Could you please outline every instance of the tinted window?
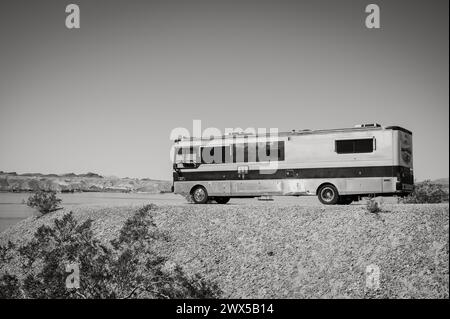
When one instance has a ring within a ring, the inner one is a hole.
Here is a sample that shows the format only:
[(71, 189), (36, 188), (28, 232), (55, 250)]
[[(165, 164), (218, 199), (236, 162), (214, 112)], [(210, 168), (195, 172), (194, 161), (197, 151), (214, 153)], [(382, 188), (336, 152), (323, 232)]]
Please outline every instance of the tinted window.
[(357, 139), (359, 140), (355, 140), (355, 153), (368, 153), (373, 152), (373, 139)]
[[(241, 162), (245, 162), (246, 157), (245, 156), (246, 143), (240, 143), (238, 144), (233, 144), (233, 161), (234, 163)], [(247, 158), (248, 160), (248, 157)]]
[(230, 156), (230, 148), (226, 146), (216, 146), (212, 147), (203, 147), (201, 150), (201, 160), (202, 164), (213, 164), (213, 163), (217, 164), (229, 162)]
[(278, 142), (277, 155), (277, 160), (280, 161), (284, 161), (285, 159), (285, 145), (284, 141), (280, 141)]
[(178, 155), (187, 154), (194, 154), (194, 149), (191, 145), (191, 147), (184, 147), (178, 148), (177, 153)]
[(336, 145), (336, 151), (338, 154), (359, 153), (368, 153), (373, 152), (373, 139), (355, 139), (351, 140), (337, 140), (335, 141)]
[(285, 154), (284, 141), (278, 141), (274, 142), (247, 143), (233, 144), (233, 162), (251, 162), (274, 161), (283, 161), (285, 158)]
[(350, 153), (354, 153), (354, 140), (339, 140), (337, 141), (336, 142), (336, 152), (340, 154)]
[(245, 146), (245, 152), (244, 154), (245, 162), (257, 162), (257, 144), (255, 143), (246, 143)]

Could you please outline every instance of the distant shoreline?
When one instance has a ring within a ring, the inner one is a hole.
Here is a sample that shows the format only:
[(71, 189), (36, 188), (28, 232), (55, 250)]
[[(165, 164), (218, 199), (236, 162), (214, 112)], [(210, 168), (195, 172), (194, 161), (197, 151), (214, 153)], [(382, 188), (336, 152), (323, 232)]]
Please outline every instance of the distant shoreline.
[(105, 177), (95, 173), (78, 174), (70, 173), (61, 175), (32, 173), (18, 174), (14, 172), (6, 172), (0, 171), (0, 192), (20, 193), (21, 192), (26, 193), (40, 190), (47, 191), (55, 191), (59, 193), (79, 193), (83, 192), (116, 193), (166, 193), (171, 192), (172, 181), (154, 180), (147, 178), (141, 179), (133, 178)]
[[(93, 193), (102, 193), (106, 194), (111, 193), (134, 194), (170, 194), (174, 192), (170, 191), (151, 192), (139, 191), (132, 191), (128, 192), (122, 191), (110, 191), (105, 190), (101, 191), (72, 191), (74, 192), (62, 191), (56, 193), (67, 194), (72, 194)], [(13, 193), (20, 194), (30, 194), (36, 191), (37, 190), (24, 190), (16, 191), (0, 190), (0, 194), (15, 194)]]

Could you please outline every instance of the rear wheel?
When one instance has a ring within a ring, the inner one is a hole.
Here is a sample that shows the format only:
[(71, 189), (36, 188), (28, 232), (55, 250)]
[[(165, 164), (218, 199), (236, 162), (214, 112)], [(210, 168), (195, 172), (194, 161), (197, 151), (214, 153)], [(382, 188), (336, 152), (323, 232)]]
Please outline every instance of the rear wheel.
[(325, 204), (326, 205), (333, 205), (337, 203), (339, 199), (339, 195), (337, 189), (333, 185), (329, 184), (325, 185), (324, 185), (319, 189), (318, 193), (318, 197), (321, 203)]
[(218, 204), (225, 204), (229, 202), (230, 198), (231, 197), (216, 197), (215, 200)]
[(197, 204), (203, 204), (207, 202), (208, 200), (208, 194), (205, 188), (201, 186), (198, 186), (194, 188), (192, 192), (192, 200)]

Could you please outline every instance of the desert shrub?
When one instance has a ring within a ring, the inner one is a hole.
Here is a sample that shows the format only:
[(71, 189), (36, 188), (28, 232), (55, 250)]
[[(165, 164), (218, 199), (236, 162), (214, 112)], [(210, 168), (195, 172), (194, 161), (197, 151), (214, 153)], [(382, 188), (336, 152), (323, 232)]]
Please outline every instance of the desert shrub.
[[(14, 276), (5, 271), (0, 281), (0, 299), (11, 298), (17, 298), (20, 296), (20, 292), (19, 288), (18, 279)], [(5, 265), (13, 259), (13, 257), (15, 246), (10, 240), (5, 246), (0, 245), (0, 265)]]
[(35, 208), (43, 215), (61, 209), (59, 205), (61, 203), (61, 199), (56, 197), (56, 192), (52, 191), (40, 191), (42, 190), (36, 192), (28, 198), (27, 202), (27, 206)]
[(11, 274), (6, 274), (4, 275), (3, 275), (0, 281), (0, 299), (17, 299), (21, 297), (21, 295), (19, 281), (16, 276), (10, 275)]
[(381, 212), (381, 208), (379, 203), (374, 199), (369, 199), (366, 204), (366, 208), (369, 213), (377, 214), (377, 213)]
[[(145, 206), (126, 221), (117, 239), (105, 244), (96, 239), (92, 230), (92, 220), (88, 220), (80, 224), (71, 213), (66, 214), (60, 219), (55, 220), (52, 226), (40, 226), (29, 243), (19, 248), (18, 252), (23, 260), (22, 266), (23, 280), (9, 274), (3, 275), (0, 279), (1, 298), (212, 298), (219, 297), (220, 291), (217, 286), (198, 275), (187, 276), (179, 266), (168, 267), (168, 259), (153, 250), (155, 241), (164, 237), (153, 222), (151, 213), (155, 206)], [(69, 274), (66, 270), (67, 264), (77, 264), (80, 271), (80, 288), (66, 288), (66, 280)]]
[(414, 189), (412, 193), (403, 199), (403, 203), (437, 203), (448, 202), (449, 198), (449, 194), (443, 185), (434, 183), (428, 180), (416, 184)]
[(119, 237), (115, 240), (111, 241), (114, 246), (119, 246), (122, 244), (130, 244), (139, 242), (143, 240), (153, 239), (156, 240), (162, 239), (163, 240), (168, 240), (167, 235), (158, 230), (149, 213), (156, 209), (156, 205), (152, 204), (144, 206), (137, 211), (133, 216), (127, 219), (120, 231)]
[(0, 245), (0, 263), (3, 264), (8, 262), (12, 259), (12, 255), (15, 248), (15, 245), (10, 241), (8, 241), (7, 245), (4, 246)]

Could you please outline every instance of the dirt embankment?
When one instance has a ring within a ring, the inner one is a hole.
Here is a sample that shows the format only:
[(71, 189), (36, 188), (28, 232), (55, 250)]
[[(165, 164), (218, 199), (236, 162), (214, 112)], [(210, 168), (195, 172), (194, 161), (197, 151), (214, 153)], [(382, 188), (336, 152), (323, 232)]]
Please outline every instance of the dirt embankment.
[[(179, 264), (189, 273), (198, 273), (217, 282), (224, 293), (224, 298), (449, 298), (449, 204), (404, 205), (400, 204), (386, 205), (385, 210), (377, 215), (367, 213), (363, 205), (337, 206), (328, 206), (268, 205), (260, 204), (252, 206), (234, 205), (203, 205), (161, 206), (154, 215), (157, 226), (169, 235), (170, 241), (158, 247), (170, 260)], [(93, 218), (96, 235), (106, 241), (116, 236), (125, 219), (133, 214), (134, 208), (94, 209), (80, 208), (74, 211), (76, 217), (80, 219)], [(0, 244), (9, 239), (18, 243), (28, 241), (39, 224), (47, 223), (65, 213), (60, 211), (51, 216), (41, 218), (37, 220), (27, 219), (0, 234)], [(368, 283), (367, 270), (379, 269), (379, 286)]]

